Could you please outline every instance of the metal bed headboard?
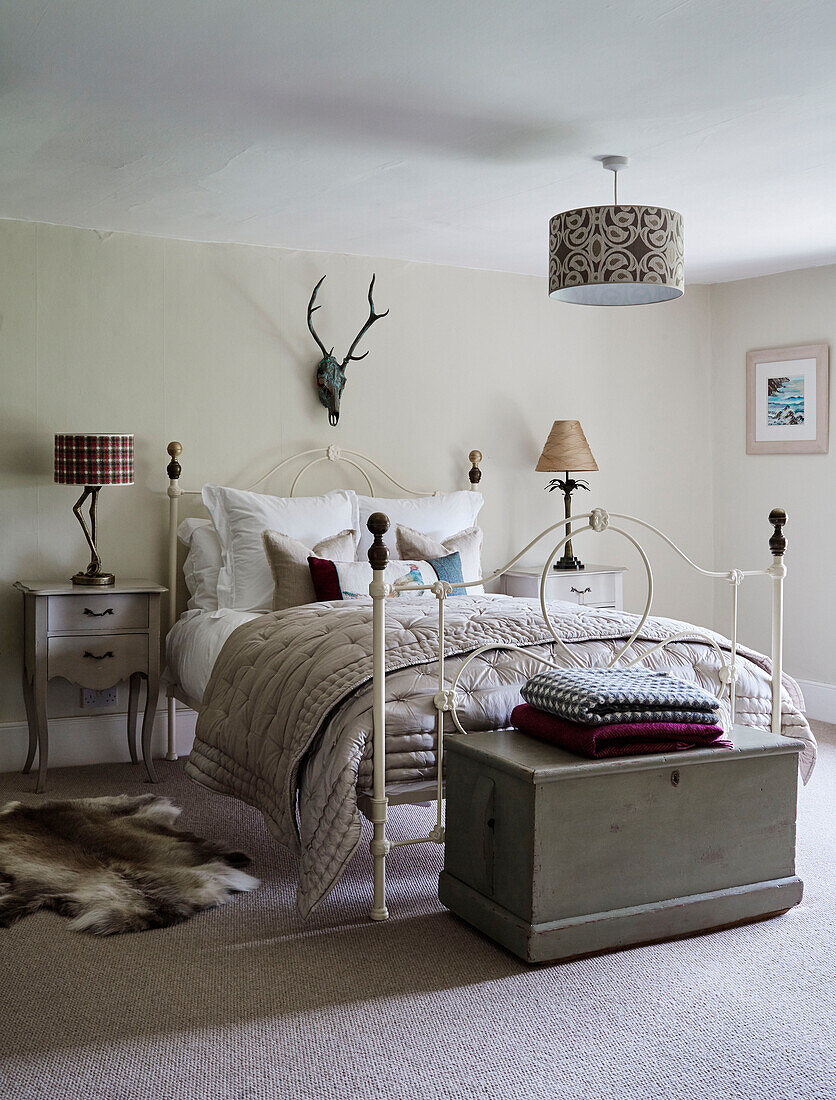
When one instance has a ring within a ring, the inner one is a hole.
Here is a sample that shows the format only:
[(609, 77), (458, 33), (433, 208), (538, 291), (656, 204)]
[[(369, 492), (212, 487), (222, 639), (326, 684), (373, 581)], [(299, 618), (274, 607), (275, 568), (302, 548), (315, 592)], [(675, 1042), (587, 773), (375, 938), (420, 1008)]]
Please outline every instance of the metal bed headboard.
[[(304, 474), (322, 462), (346, 465), (360, 474), (368, 488), (370, 496), (377, 496), (369, 471), (376, 473), (409, 496), (426, 497), (437, 495), (441, 490), (415, 489), (402, 483), (372, 458), (354, 450), (330, 445), (324, 447), (307, 449), (284, 458), (251, 483), (242, 487), (246, 491), (255, 491), (290, 464), (305, 460), (296, 473), (290, 486), (289, 495), (294, 496), (298, 485)], [(168, 578), (169, 598), (168, 631), (172, 628), (177, 619), (180, 572), (178, 561), (179, 502), (182, 496), (202, 498), (202, 489), (191, 490), (180, 487), (182, 471), (180, 459), (184, 449), (179, 441), (172, 441), (166, 446), (170, 460), (166, 469), (169, 480), (167, 495), (169, 499), (168, 560)], [(176, 760), (175, 739), (176, 728), (175, 699), (171, 694), (168, 699), (168, 731), (166, 760)], [(483, 457), (480, 451), (472, 450), (468, 456), (471, 466), (468, 475), (471, 490), (478, 490), (483, 473), (479, 465)]]

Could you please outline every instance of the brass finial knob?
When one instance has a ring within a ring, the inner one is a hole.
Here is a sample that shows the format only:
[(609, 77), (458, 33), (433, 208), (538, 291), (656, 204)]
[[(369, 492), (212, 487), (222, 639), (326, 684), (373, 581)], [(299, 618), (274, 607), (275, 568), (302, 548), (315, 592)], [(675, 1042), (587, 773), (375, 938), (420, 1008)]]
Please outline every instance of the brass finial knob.
[(179, 441), (171, 441), (167, 447), (167, 452), (172, 459), (177, 459), (184, 449)]
[(474, 465), (476, 465), (482, 461), (483, 456), (481, 452), (477, 450), (472, 450), (469, 455), (469, 461)]

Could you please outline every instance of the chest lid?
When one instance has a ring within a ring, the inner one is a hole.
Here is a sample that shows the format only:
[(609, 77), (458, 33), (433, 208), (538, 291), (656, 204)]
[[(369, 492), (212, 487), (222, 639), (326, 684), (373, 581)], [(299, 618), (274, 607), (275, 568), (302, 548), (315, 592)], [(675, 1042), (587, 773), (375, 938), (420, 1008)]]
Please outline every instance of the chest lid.
[(798, 753), (805, 747), (799, 740), (736, 724), (728, 738), (733, 742), (733, 749), (704, 748), (683, 751), (602, 759), (591, 759), (575, 755), (549, 743), (537, 740), (514, 729), (451, 735), (445, 736), (445, 750), (474, 759), (485, 765), (517, 776), (532, 784), (538, 784), (585, 777), (602, 773), (616, 774), (672, 766), (682, 766), (759, 756)]

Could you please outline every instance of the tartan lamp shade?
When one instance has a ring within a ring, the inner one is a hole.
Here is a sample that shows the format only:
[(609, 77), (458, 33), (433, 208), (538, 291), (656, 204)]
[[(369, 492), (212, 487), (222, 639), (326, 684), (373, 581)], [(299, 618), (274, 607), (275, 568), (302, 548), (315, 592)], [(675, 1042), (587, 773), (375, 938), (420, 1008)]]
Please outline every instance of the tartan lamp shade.
[(58, 483), (94, 486), (134, 484), (134, 435), (99, 435), (55, 434), (54, 481)]

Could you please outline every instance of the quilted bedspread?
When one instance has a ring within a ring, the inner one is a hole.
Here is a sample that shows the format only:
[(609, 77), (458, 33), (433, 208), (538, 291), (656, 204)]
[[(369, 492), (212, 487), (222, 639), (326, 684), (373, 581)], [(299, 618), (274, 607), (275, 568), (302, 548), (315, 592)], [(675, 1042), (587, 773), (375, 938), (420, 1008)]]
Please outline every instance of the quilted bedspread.
[[(371, 786), (372, 679), (372, 600), (364, 598), (347, 602), (319, 603), (267, 614), (238, 628), (227, 640), (212, 670), (186, 774), (202, 785), (243, 800), (260, 809), (273, 836), (296, 853), (299, 861), (297, 909), (305, 917), (332, 889), (362, 838), (356, 791)], [(544, 667), (536, 661), (539, 653), (565, 665), (535, 600), (492, 596), (467, 596), (446, 600), (446, 673), (452, 679), (466, 654), (484, 645), (518, 644), (525, 652), (493, 649), (470, 662), (459, 684), (459, 718), (467, 730), (506, 728), (525, 680)], [(400, 596), (386, 604), (387, 728), (387, 784), (435, 777), (435, 710), (432, 699), (437, 689), (437, 601)], [(636, 615), (555, 601), (549, 611), (558, 634), (585, 666), (602, 666), (637, 625)], [(687, 630), (690, 639), (678, 641), (648, 659), (647, 667), (666, 670), (718, 693), (720, 658), (694, 627), (669, 619), (649, 618), (634, 646), (637, 653), (670, 635)], [(771, 704), (768, 658), (741, 647), (736, 698), (738, 723), (769, 728)], [(806, 780), (815, 762), (815, 741), (803, 714), (803, 698), (795, 681), (785, 676), (782, 703), (783, 732), (806, 742), (800, 765)], [(713, 634), (721, 650), (729, 650), (728, 640)]]

